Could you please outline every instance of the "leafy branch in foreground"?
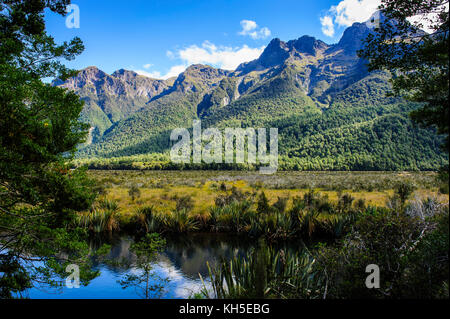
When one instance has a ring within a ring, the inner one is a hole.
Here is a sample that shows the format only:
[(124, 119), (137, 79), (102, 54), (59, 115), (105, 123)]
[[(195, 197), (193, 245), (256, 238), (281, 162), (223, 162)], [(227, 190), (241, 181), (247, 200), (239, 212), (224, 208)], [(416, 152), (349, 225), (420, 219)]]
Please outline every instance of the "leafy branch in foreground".
[[(364, 49), (359, 52), (360, 56), (369, 60), (369, 70), (385, 69), (390, 71), (392, 75), (393, 94), (404, 96), (413, 101), (423, 103), (421, 108), (411, 113), (412, 118), (419, 124), (436, 127), (439, 134), (446, 135), (445, 148), (449, 150), (448, 128), (449, 108), (449, 13), (447, 0), (383, 0), (380, 7), (382, 14), (387, 18), (382, 18), (380, 27), (375, 29), (375, 33), (368, 35)], [(421, 31), (425, 27), (431, 28), (431, 33)]]
[(0, 284), (3, 298), (22, 297), (25, 289), (38, 284), (60, 285), (56, 277), (65, 277), (64, 265), (71, 263), (80, 264), (81, 274), (86, 280), (96, 275), (87, 269), (89, 250), (85, 241), (86, 232), (70, 227), (75, 211), (87, 209), (92, 203), (96, 195), (91, 190), (92, 183), (87, 177), (83, 169), (71, 170), (66, 161), (73, 156), (78, 145), (85, 140), (88, 126), (78, 120), (83, 104), (76, 95), (44, 83), (43, 78), (56, 76), (64, 78), (73, 73), (62, 64), (60, 60), (71, 60), (85, 49), (79, 38), (58, 46), (52, 37), (45, 32), (44, 10), (49, 9), (64, 16), (68, 0), (43, 1), (1, 0), (0, 5), (0, 119), (0, 265), (1, 271)]

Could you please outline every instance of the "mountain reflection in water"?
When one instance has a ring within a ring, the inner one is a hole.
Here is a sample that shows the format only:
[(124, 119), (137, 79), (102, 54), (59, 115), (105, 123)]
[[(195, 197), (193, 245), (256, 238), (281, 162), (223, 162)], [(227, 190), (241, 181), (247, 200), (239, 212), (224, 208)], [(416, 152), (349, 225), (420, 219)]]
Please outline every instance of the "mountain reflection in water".
[[(235, 236), (220, 234), (183, 234), (181, 235), (165, 237), (167, 245), (164, 252), (159, 254), (153, 266), (156, 274), (162, 278), (166, 278), (170, 280), (165, 289), (162, 298), (188, 298), (202, 289), (203, 285), (199, 277), (200, 273), (208, 287), (208, 275), (207, 262), (213, 267), (224, 258), (229, 261), (233, 256), (244, 256), (255, 242)], [(34, 288), (29, 291), (29, 297), (33, 299), (64, 298), (84, 298), (88, 299), (95, 298), (119, 298), (124, 299), (133, 298), (140, 298), (134, 287), (123, 289), (117, 281), (123, 278), (124, 274), (135, 273), (140, 271), (133, 266), (134, 257), (129, 248), (134, 241), (130, 236), (107, 239), (107, 243), (113, 245), (108, 259), (114, 262), (94, 262), (94, 269), (101, 272), (100, 276), (91, 281), (89, 286), (71, 289), (64, 287), (58, 291), (39, 288)], [(105, 242), (99, 239), (90, 243), (93, 247), (98, 247)]]

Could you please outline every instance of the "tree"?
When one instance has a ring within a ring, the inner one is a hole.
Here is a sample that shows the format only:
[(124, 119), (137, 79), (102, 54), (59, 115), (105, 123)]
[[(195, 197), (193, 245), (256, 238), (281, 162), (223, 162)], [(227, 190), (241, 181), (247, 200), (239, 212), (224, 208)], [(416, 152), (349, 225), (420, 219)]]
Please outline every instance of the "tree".
[[(71, 60), (85, 49), (79, 37), (59, 45), (45, 32), (44, 12), (45, 8), (64, 16), (69, 0), (0, 0), (0, 115), (0, 203), (0, 269), (6, 269), (0, 280), (3, 297), (17, 296), (36, 281), (57, 284), (53, 279), (55, 274), (64, 274), (64, 264), (77, 262), (86, 265), (88, 250), (83, 231), (70, 228), (74, 212), (88, 208), (96, 197), (91, 190), (92, 184), (83, 170), (70, 170), (67, 162), (73, 155), (77, 146), (85, 140), (88, 126), (78, 121), (83, 105), (78, 96), (65, 90), (44, 83), (42, 79), (52, 77), (66, 78), (75, 73), (63, 65), (60, 60)], [(36, 259), (44, 263), (45, 267), (34, 267)], [(56, 258), (62, 250), (67, 258)], [(10, 280), (3, 280), (9, 276)]]
[[(137, 293), (146, 299), (150, 299), (152, 297), (160, 297), (168, 280), (157, 276), (153, 271), (153, 263), (156, 259), (157, 253), (161, 251), (165, 245), (165, 240), (160, 238), (156, 232), (151, 234), (148, 234), (140, 241), (131, 245), (131, 250), (134, 254), (136, 258), (135, 265), (138, 269), (139, 273), (126, 274), (124, 279), (119, 281), (123, 289), (130, 287), (135, 287)], [(157, 283), (151, 285), (151, 280), (155, 280)]]
[(270, 212), (270, 208), (269, 201), (266, 195), (263, 190), (263, 192), (261, 192), (258, 198), (257, 205), (257, 212), (260, 214), (269, 214)]
[(399, 199), (402, 207), (404, 207), (404, 206), (406, 202), (410, 197), (413, 193), (416, 187), (411, 183), (409, 182), (400, 182), (394, 187), (395, 194)]
[[(367, 38), (364, 49), (359, 52), (360, 56), (369, 60), (369, 71), (384, 69), (392, 73), (393, 94), (404, 96), (412, 101), (422, 103), (421, 107), (411, 113), (412, 119), (424, 126), (432, 126), (437, 128), (438, 133), (446, 135), (445, 149), (449, 150), (448, 128), (449, 110), (449, 23), (448, 0), (383, 0), (380, 9), (383, 15), (380, 21), (380, 26)], [(433, 31), (429, 34), (420, 29), (426, 27)]]
[(141, 195), (140, 189), (139, 188), (137, 184), (133, 183), (130, 187), (128, 192), (130, 197), (131, 197), (132, 201), (134, 202), (137, 197), (138, 199)]

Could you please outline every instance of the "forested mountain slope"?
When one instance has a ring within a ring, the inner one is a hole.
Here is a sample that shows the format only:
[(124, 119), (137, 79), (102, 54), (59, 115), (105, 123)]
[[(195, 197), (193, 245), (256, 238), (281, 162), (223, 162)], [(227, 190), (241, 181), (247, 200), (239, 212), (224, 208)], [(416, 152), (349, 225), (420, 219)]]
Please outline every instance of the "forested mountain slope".
[(169, 139), (171, 130), (177, 127), (191, 128), (193, 119), (202, 119), (202, 127), (278, 127), (280, 136), (279, 149), (283, 165), (290, 169), (352, 169), (365, 170), (434, 169), (449, 160), (439, 148), (441, 140), (431, 129), (421, 129), (413, 125), (408, 116), (409, 112), (419, 106), (401, 99), (386, 96), (390, 89), (389, 74), (381, 72), (369, 73), (366, 67), (366, 62), (358, 57), (357, 53), (371, 29), (365, 23), (355, 23), (345, 31), (340, 41), (332, 46), (307, 35), (287, 42), (276, 39), (272, 40), (258, 59), (241, 65), (233, 72), (218, 69), (203, 65), (193, 65), (175, 79), (166, 81), (150, 79), (125, 70), (118, 71), (110, 76), (95, 68), (88, 68), (67, 82), (58, 84), (76, 91), (86, 102), (83, 116), (97, 131), (92, 144), (79, 150), (78, 158), (110, 158), (153, 153), (167, 153), (171, 146)]
[(69, 89), (77, 93), (86, 104), (81, 114), (81, 118), (86, 122), (91, 124), (92, 129), (91, 136), (94, 142), (100, 138), (107, 129), (111, 127), (114, 123), (126, 118), (144, 106), (153, 97), (161, 93), (172, 85), (173, 80), (156, 80), (141, 76), (134, 72), (121, 69), (109, 75), (95, 67), (89, 67), (79, 72), (77, 76), (69, 79), (66, 82), (56, 81), (52, 84)]

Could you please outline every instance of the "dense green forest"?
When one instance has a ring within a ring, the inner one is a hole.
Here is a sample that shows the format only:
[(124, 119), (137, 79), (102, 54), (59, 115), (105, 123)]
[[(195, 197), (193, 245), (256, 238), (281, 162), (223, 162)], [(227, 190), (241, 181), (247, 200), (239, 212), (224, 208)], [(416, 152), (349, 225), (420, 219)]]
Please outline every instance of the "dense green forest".
[[(408, 114), (420, 105), (386, 96), (387, 88), (386, 74), (382, 73), (363, 79), (336, 96), (332, 104), (326, 108), (320, 108), (293, 83), (288, 80), (278, 82), (277, 94), (267, 94), (266, 90), (260, 89), (224, 107), (214, 106), (207, 110), (203, 109), (200, 118), (204, 127), (275, 127), (279, 129), (279, 170), (434, 170), (445, 164), (448, 159), (440, 147), (443, 141), (432, 128), (425, 129), (413, 124)], [(170, 108), (157, 108), (138, 113), (121, 123), (120, 130), (113, 130), (105, 135), (105, 142), (81, 151), (76, 164), (89, 164), (90, 168), (149, 169), (257, 169), (251, 165), (207, 164), (199, 165), (188, 165), (171, 163), (169, 153), (171, 143), (169, 139), (171, 129), (193, 121), (197, 94), (187, 95), (191, 98), (174, 99), (174, 95), (180, 93), (173, 93), (162, 98), (173, 99), (176, 103), (170, 103)], [(151, 121), (153, 130), (147, 130), (149, 121)], [(165, 125), (168, 117), (171, 125)]]

